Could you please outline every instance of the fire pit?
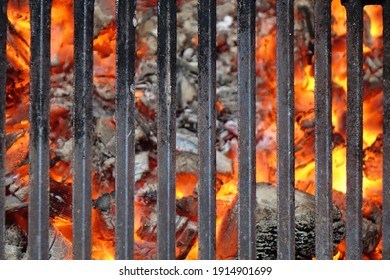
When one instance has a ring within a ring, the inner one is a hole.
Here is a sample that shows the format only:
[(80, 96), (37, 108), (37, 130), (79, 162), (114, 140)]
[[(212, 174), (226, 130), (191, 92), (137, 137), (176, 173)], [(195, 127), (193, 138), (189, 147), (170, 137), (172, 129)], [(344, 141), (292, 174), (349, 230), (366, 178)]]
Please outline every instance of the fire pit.
[(0, 196), (0, 256), (7, 259), (292, 259), (390, 259), (389, 216), (389, 148), (389, 49), (390, 1), (340, 1), (278, 0), (240, 1), (182, 0), (96, 1), (2, 0), (0, 14), (0, 138), (2, 145), (0, 165), (0, 186), (5, 187)]

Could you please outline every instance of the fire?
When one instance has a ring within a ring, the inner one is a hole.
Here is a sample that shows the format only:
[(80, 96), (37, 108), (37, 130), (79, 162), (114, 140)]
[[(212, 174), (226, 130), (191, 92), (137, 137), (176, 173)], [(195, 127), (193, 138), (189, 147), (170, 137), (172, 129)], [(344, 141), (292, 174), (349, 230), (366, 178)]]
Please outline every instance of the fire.
[[(21, 185), (28, 186), (28, 165), (18, 166), (27, 158), (29, 136), (28, 105), (30, 18), (28, 7), (20, 7), (11, 0), (8, 9), (8, 18), (16, 35), (7, 44), (7, 58), (19, 73), (13, 77), (13, 83), (7, 86), (7, 134), (17, 135), (13, 145), (7, 151), (7, 171), (18, 174)], [(256, 66), (257, 76), (264, 78), (258, 89), (257, 94), (261, 104), (258, 110), (260, 118), (257, 128), (257, 162), (256, 181), (276, 183), (276, 73), (276, 31), (270, 23), (261, 19), (261, 27), (257, 39)], [(332, 60), (333, 102), (332, 121), (334, 129), (334, 137), (340, 140), (333, 149), (333, 189), (346, 193), (346, 167), (345, 122), (347, 84), (346, 55), (346, 20), (345, 9), (338, 0), (333, 0), (332, 5)], [(313, 65), (311, 59), (298, 62), (295, 71), (296, 116), (295, 141), (298, 147), (296, 155), (296, 187), (311, 193), (315, 193), (315, 172), (313, 126), (314, 91), (315, 85)], [(72, 1), (53, 0), (52, 17), (51, 51), (52, 73), (70, 72), (73, 66), (73, 12)], [(94, 82), (96, 87), (110, 87), (112, 96), (104, 96), (109, 100), (114, 95), (116, 34), (114, 22), (98, 32), (94, 40)], [(364, 46), (365, 61), (371, 61), (372, 65), (364, 67), (365, 73), (370, 70), (375, 77), (379, 76), (380, 66), (375, 64), (380, 57), (382, 36), (382, 10), (380, 6), (367, 6), (364, 13), (371, 25), (366, 30)], [(364, 100), (364, 149), (371, 147), (382, 133), (382, 93), (380, 87), (373, 89), (366, 89)], [(223, 178), (223, 184), (217, 195), (217, 233), (221, 223), (222, 217), (237, 192), (238, 168), (237, 140), (232, 138), (229, 156), (233, 161), (233, 173), (231, 179), (218, 174), (219, 178)], [(92, 258), (97, 259), (115, 259), (113, 229), (106, 229), (98, 210), (93, 210), (93, 247)], [(51, 115), (51, 139), (69, 139), (71, 135), (68, 118), (70, 111), (64, 108), (52, 106)], [(58, 183), (72, 184), (71, 163), (60, 160), (51, 166), (50, 179)], [(197, 181), (196, 174), (178, 174), (176, 198), (180, 199), (193, 194)], [(382, 180), (377, 175), (373, 178), (365, 175), (363, 179), (365, 197), (374, 198), (380, 205)], [(55, 217), (52, 222), (55, 227), (67, 240), (72, 241), (72, 221), (61, 217)], [(142, 100), (147, 94), (141, 90), (135, 90), (136, 103), (140, 113), (147, 117), (148, 121), (153, 120), (156, 113), (142, 104)], [(100, 195), (114, 190), (113, 183), (103, 187), (94, 179), (93, 194), (95, 200)], [(137, 40), (137, 58), (150, 56), (148, 44)], [(142, 206), (135, 204), (135, 230), (141, 226)], [(185, 259), (197, 259), (198, 245), (196, 241)], [(143, 1), (139, 4), (141, 8), (155, 7), (157, 1)], [(345, 249), (342, 245), (334, 258), (341, 259), (345, 257)], [(219, 101), (215, 104), (219, 112), (225, 110), (225, 105)], [(196, 34), (190, 41), (195, 48), (199, 43)], [(145, 242), (135, 231), (134, 236), (136, 242)], [(52, 150), (60, 149), (58, 142), (52, 143)], [(375, 258), (380, 258), (380, 244)], [(156, 163), (152, 159), (150, 165), (153, 169)], [(382, 169), (380, 163), (375, 169)]]

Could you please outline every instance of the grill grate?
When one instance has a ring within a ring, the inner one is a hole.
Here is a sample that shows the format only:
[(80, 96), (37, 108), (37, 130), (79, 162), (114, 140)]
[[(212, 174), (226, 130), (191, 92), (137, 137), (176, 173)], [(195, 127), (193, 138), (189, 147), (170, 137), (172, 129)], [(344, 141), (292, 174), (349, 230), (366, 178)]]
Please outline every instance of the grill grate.
[(383, 199), (382, 211), (383, 227), (382, 235), (383, 241), (382, 255), (384, 259), (390, 259), (390, 0), (384, 0), (383, 3), (383, 55), (383, 92), (384, 96), (383, 111), (384, 116), (383, 129)]
[[(376, 1), (362, 1), (344, 0), (347, 13), (347, 57), (348, 65), (347, 124), (347, 259), (362, 259), (362, 169), (363, 43), (363, 8), (365, 4), (381, 4), (383, 8), (384, 29), (383, 38), (384, 69), (383, 240), (383, 259), (390, 259), (390, 64), (390, 0)], [(49, 140), (50, 52), (50, 18), (51, 0), (30, 1), (31, 19), (31, 60), (30, 121), (31, 125), (30, 160), (29, 243), (29, 258), (34, 259), (47, 259), (49, 248), (48, 240), (49, 216)], [(91, 151), (93, 135), (92, 123), (93, 63), (93, 0), (75, 1), (75, 33), (74, 48), (75, 70), (74, 93), (73, 218), (73, 259), (91, 259), (91, 220), (92, 158)], [(117, 98), (116, 119), (117, 123), (116, 214), (116, 259), (130, 259), (134, 258), (134, 171), (135, 51), (135, 13), (136, 1), (117, 0)], [(175, 259), (175, 202), (176, 50), (176, 0), (158, 2), (158, 189), (158, 259)], [(278, 203), (278, 259), (295, 259), (294, 210), (295, 179), (294, 154), (294, 0), (277, 0), (277, 107)], [(216, 166), (215, 130), (216, 114), (215, 105), (216, 83), (216, 0), (199, 0), (199, 96), (198, 129), (200, 146), (199, 157), (199, 259), (214, 259), (216, 255), (215, 240), (216, 205), (215, 200)], [(238, 15), (239, 177), (239, 259), (254, 259), (256, 254), (255, 233), (255, 85), (255, 26), (256, 8), (255, 1), (238, 0)], [(332, 259), (332, 193), (331, 46), (331, 0), (315, 1), (315, 93), (316, 207), (316, 259)], [(5, 128), (7, 0), (0, 0), (0, 132), (0, 258), (4, 258), (5, 215), (4, 211), (5, 179)]]

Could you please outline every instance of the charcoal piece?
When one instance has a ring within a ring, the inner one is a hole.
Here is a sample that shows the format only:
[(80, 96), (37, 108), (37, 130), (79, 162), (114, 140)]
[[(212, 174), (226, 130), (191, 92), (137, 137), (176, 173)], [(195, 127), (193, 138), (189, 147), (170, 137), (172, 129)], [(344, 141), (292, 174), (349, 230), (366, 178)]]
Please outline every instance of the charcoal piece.
[(137, 260), (156, 260), (157, 258), (157, 246), (155, 242), (151, 242), (135, 241), (134, 248), (134, 259)]
[(373, 181), (381, 179), (383, 175), (382, 165), (383, 159), (382, 152), (383, 154), (383, 135), (379, 134), (376, 139), (372, 145), (364, 149), (363, 154), (364, 152), (363, 163), (363, 171), (366, 178)]
[[(176, 228), (176, 259), (185, 259), (187, 255), (195, 243), (197, 239), (197, 234), (198, 234), (196, 222), (190, 220), (184, 216), (176, 215), (176, 220), (175, 224)], [(157, 242), (157, 212), (153, 212), (147, 217), (145, 216), (141, 217), (141, 225), (136, 231), (137, 235), (145, 242), (149, 242), (153, 243)]]
[[(379, 243), (381, 238), (382, 220), (382, 215), (380, 210), (373, 202), (363, 198), (363, 209), (362, 228), (363, 250), (363, 254), (367, 255), (373, 252)], [(333, 190), (333, 201), (338, 207), (341, 211), (343, 219), (345, 220), (346, 210), (346, 194), (341, 192)]]
[(57, 230), (51, 225), (50, 224), (49, 233), (49, 239), (50, 243), (49, 254), (49, 259), (52, 260), (70, 260), (72, 257), (72, 246), (71, 242), (66, 239), (62, 234), (62, 233)]
[(197, 230), (197, 225), (196, 223), (192, 221), (188, 221), (186, 224), (185, 228), (181, 232), (177, 234), (176, 247), (176, 258), (179, 259), (185, 259), (188, 254), (193, 246), (197, 238), (198, 231)]
[[(257, 201), (256, 218), (256, 244), (257, 250), (256, 259), (276, 259), (277, 255), (277, 189), (273, 185), (266, 183), (258, 183), (256, 190)], [(296, 259), (312, 259), (315, 255), (315, 200), (314, 196), (297, 190), (295, 196), (296, 205), (295, 210)], [(238, 214), (237, 197), (232, 201), (232, 206), (227, 212), (222, 221), (217, 242), (217, 258), (224, 259), (232, 259), (236, 258), (237, 252), (237, 245), (238, 229), (237, 220)], [(333, 231), (335, 248), (344, 239), (345, 233), (345, 224), (342, 218), (341, 212), (334, 204), (333, 211)]]
[(95, 200), (94, 199), (92, 204), (94, 208), (96, 208), (101, 211), (108, 211), (112, 209), (112, 206), (114, 206), (115, 192), (110, 192), (112, 193), (106, 193), (100, 196)]
[(26, 251), (27, 241), (27, 237), (23, 230), (21, 229), (16, 225), (12, 225), (6, 228), (5, 241), (5, 259), (8, 260), (18, 260), (23, 258)]

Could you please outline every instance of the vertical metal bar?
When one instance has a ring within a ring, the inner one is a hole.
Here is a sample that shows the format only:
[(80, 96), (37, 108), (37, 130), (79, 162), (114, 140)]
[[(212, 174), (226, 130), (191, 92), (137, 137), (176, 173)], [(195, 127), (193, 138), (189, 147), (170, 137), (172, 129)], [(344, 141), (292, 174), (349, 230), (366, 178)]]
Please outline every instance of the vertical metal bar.
[(51, 0), (39, 0), (35, 1), (30, 1), (31, 25), (31, 41), (30, 84), (30, 135), (29, 158), (29, 208), (28, 225), (29, 229), (28, 238), (29, 249), (28, 254), (30, 259), (48, 259), (49, 246), (48, 239), (49, 211), (49, 162), (50, 158), (49, 139), (50, 79), (50, 26)]
[(315, 1), (315, 99), (315, 124), (316, 190), (315, 196), (316, 200), (316, 258), (321, 260), (333, 258), (333, 235), (332, 202), (332, 100), (331, 77), (331, 0), (325, 0), (323, 1)]
[(5, 116), (6, 112), (6, 47), (7, 21), (7, 15), (6, 13), (8, 0), (1, 0), (0, 3), (0, 260), (5, 258), (5, 209), (4, 205), (5, 201), (5, 162), (6, 150), (5, 146), (6, 126), (5, 128), (6, 120)]
[(159, 0), (158, 3), (158, 94), (158, 101), (159, 105), (158, 109), (158, 259), (175, 259), (175, 201), (176, 179), (175, 153), (176, 143), (176, 75), (176, 4), (176, 0)]
[(116, 234), (115, 244), (116, 248), (116, 259), (134, 259), (134, 183), (135, 161), (135, 146), (134, 137), (135, 125), (134, 121), (135, 101), (134, 95), (135, 91), (135, 59), (136, 33), (135, 23), (136, 1), (121, 0), (117, 0), (116, 12), (117, 22), (117, 40), (116, 61), (117, 65), (116, 82), (116, 88), (117, 92), (116, 99), (116, 190), (116, 226), (115, 230)]
[(238, 251), (239, 259), (256, 259), (255, 219), (256, 199), (255, 178), (256, 174), (255, 170), (256, 166), (255, 146), (256, 116), (256, 105), (255, 54), (255, 29), (256, 25), (255, 20), (255, 0), (238, 0), (238, 70), (239, 134), (239, 200), (238, 208), (239, 244)]
[(383, 98), (384, 102), (383, 107), (383, 149), (383, 177), (382, 218), (382, 230), (383, 228), (382, 237), (383, 241), (382, 248), (382, 256), (384, 260), (390, 260), (390, 0), (384, 0), (383, 3), (383, 72)]
[(215, 136), (216, 116), (215, 98), (216, 92), (216, 0), (199, 0), (198, 4), (199, 40), (199, 90), (198, 129), (199, 147), (199, 172), (198, 213), (199, 229), (198, 234), (199, 238), (199, 259), (215, 259), (216, 255), (216, 192), (215, 188), (216, 182), (216, 140)]
[(74, 15), (75, 19), (74, 38), (74, 61), (75, 65), (74, 90), (74, 103), (73, 122), (74, 136), (73, 169), (73, 259), (91, 259), (91, 223), (92, 199), (91, 195), (92, 189), (92, 134), (93, 130), (92, 121), (93, 68), (93, 22), (94, 0), (80, 0), (74, 2)]
[(347, 154), (347, 188), (346, 199), (347, 203), (346, 208), (346, 253), (347, 259), (362, 259), (362, 164), (363, 152), (362, 135), (363, 127), (362, 123), (363, 115), (363, 27), (363, 6), (362, 1), (347, 0), (342, 3), (346, 6), (347, 16), (347, 114), (346, 118)]
[(279, 0), (276, 5), (277, 21), (277, 148), (278, 174), (277, 179), (278, 207), (278, 259), (295, 259), (295, 235), (294, 231), (295, 225), (294, 219), (295, 197), (295, 168), (294, 145), (294, 0)]

